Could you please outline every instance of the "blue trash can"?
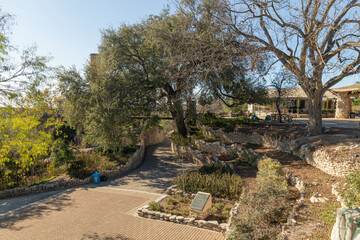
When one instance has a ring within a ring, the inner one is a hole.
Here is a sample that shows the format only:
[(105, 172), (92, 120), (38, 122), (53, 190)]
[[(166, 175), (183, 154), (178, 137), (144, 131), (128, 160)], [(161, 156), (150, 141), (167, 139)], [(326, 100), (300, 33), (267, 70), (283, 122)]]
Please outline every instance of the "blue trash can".
[(100, 174), (97, 172), (96, 172), (92, 174), (93, 182), (95, 184), (96, 184), (100, 183)]

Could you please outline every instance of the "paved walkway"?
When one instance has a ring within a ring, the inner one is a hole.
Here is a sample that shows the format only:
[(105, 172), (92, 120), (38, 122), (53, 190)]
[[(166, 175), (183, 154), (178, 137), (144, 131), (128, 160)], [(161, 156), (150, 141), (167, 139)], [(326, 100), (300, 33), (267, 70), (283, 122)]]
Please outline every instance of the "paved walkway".
[(55, 191), (50, 193), (40, 194), (4, 200), (0, 200), (0, 240), (20, 239), (24, 240), (29, 239), (120, 239), (132, 240), (139, 239), (182, 239), (192, 239), (196, 240), (207, 239), (224, 239), (221, 233), (163, 221), (140, 218), (135, 214), (138, 208), (162, 196), (164, 189), (171, 185), (171, 178), (185, 170), (196, 166), (188, 163), (175, 162), (168, 142), (147, 148), (145, 163), (139, 168), (125, 177), (100, 184), (95, 186), (91, 184), (81, 187)]
[[(347, 128), (354, 128), (359, 129), (360, 120), (359, 118), (351, 119), (344, 119), (326, 118), (322, 118), (322, 126), (324, 127), (328, 127)], [(308, 118), (295, 118), (292, 120), (298, 123), (307, 124), (308, 120)]]

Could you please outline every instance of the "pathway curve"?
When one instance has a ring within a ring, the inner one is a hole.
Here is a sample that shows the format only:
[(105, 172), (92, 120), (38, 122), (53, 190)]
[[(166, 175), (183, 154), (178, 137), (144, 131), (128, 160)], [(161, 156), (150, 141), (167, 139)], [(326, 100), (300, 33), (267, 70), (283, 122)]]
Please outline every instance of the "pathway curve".
[(139, 239), (143, 240), (148, 239), (190, 239), (198, 240), (205, 239), (224, 239), (221, 233), (173, 223), (156, 220), (141, 218), (135, 214), (138, 208), (160, 197), (166, 188), (171, 185), (171, 179), (184, 170), (197, 167), (193, 164), (176, 161), (171, 152), (169, 143), (161, 143), (147, 148), (145, 162), (141, 167), (124, 177), (112, 181), (99, 184), (95, 186), (91, 184), (80, 187), (67, 189), (50, 193), (33, 195), (10, 199), (0, 200), (0, 239), (24, 239), (122, 239), (131, 240)]

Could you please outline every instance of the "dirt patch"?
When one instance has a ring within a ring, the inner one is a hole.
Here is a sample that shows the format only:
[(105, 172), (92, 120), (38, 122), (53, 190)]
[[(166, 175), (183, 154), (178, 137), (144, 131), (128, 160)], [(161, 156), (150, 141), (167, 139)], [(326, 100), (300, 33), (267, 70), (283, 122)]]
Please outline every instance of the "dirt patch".
[[(338, 182), (344, 183), (345, 179), (340, 177), (335, 177), (325, 173), (318, 169), (306, 163), (294, 155), (258, 145), (252, 144), (241, 144), (240, 146), (244, 148), (250, 148), (263, 155), (265, 154), (269, 157), (276, 159), (295, 176), (303, 180), (306, 185), (305, 205), (300, 209), (298, 214), (295, 219), (297, 221), (296, 225), (292, 230), (289, 239), (329, 239), (335, 218), (331, 213), (341, 206), (331, 191), (333, 183)], [(323, 196), (329, 199), (326, 203), (311, 203), (310, 198), (315, 193), (319, 193)]]

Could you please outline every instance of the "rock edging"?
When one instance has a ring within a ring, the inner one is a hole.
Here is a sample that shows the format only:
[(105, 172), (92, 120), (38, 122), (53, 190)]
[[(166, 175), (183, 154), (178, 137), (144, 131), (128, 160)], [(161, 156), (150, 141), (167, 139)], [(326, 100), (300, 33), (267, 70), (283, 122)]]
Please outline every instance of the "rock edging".
[[(167, 221), (179, 224), (182, 224), (205, 229), (221, 232), (226, 232), (229, 226), (229, 222), (220, 224), (215, 220), (205, 221), (207, 220), (197, 220), (192, 217), (188, 218), (181, 216), (173, 215), (162, 212), (149, 210), (149, 205), (145, 205), (144, 207), (138, 209), (137, 214), (141, 217), (153, 219), (158, 220)], [(166, 189), (166, 192), (169, 195), (165, 195), (156, 200), (155, 202), (159, 202), (168, 196), (177, 194), (191, 198), (195, 198), (195, 194), (184, 193), (184, 192), (178, 189), (174, 185)], [(231, 208), (230, 214), (230, 218), (231, 218), (233, 210)]]

